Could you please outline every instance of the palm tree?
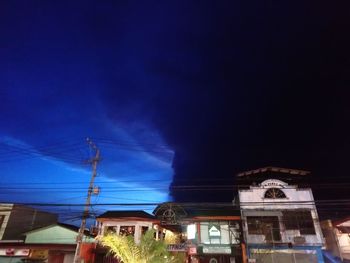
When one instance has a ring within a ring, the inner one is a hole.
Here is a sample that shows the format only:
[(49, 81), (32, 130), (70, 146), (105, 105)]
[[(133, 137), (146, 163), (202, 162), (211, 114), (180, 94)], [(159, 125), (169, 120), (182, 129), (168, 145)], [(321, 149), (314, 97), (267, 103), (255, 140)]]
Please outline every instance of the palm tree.
[(142, 236), (139, 244), (136, 244), (133, 236), (129, 236), (113, 234), (111, 233), (99, 238), (102, 245), (108, 248), (110, 253), (115, 256), (119, 260), (124, 263), (180, 263), (184, 262), (184, 257), (171, 255), (167, 250), (167, 246), (165, 242), (160, 240), (155, 240), (154, 236), (155, 230), (149, 230)]

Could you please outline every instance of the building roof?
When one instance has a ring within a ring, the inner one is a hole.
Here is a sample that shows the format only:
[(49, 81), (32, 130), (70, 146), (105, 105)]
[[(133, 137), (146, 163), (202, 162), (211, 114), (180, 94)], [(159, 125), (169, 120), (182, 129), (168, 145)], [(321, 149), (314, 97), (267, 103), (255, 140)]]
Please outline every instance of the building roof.
[(309, 187), (310, 185), (309, 181), (311, 178), (307, 175), (310, 175), (310, 171), (294, 169), (277, 167), (267, 166), (269, 167), (265, 167), (238, 173), (236, 177), (236, 182), (240, 188), (249, 188), (250, 185), (255, 185), (260, 183), (268, 179), (277, 179), (287, 183), (297, 185), (300, 187)]
[(297, 175), (302, 176), (310, 174), (310, 171), (293, 169), (287, 168), (276, 167), (268, 166), (269, 167), (265, 167), (252, 170), (245, 171), (237, 174), (237, 177), (251, 176), (252, 175), (267, 173), (275, 173), (288, 175), (299, 176)]
[(240, 213), (239, 209), (231, 203), (176, 203), (168, 202), (159, 205), (153, 212), (159, 220), (166, 222), (171, 218), (167, 217), (173, 213), (175, 218), (178, 220), (186, 220), (195, 218), (199, 219), (200, 218), (217, 218), (221, 217), (226, 219), (230, 217), (239, 217)]
[(70, 230), (77, 232), (79, 231), (79, 227), (77, 227), (77, 226), (64, 223), (57, 223), (58, 226), (61, 226)]
[(236, 208), (231, 205), (230, 206), (226, 205), (214, 204), (213, 204), (202, 205), (204, 206), (186, 208), (187, 216), (188, 218), (195, 217), (225, 217), (236, 216), (240, 216), (240, 210)]
[(136, 218), (151, 219), (155, 219), (155, 217), (153, 215), (149, 214), (144, 211), (140, 210), (119, 210), (117, 211), (107, 211), (104, 213), (98, 216), (97, 218)]
[(13, 204), (1, 203), (1, 212), (9, 212), (9, 217), (2, 236), (2, 240), (23, 240), (24, 238), (23, 232), (24, 233), (34, 229), (47, 226), (53, 224), (57, 222), (58, 215), (50, 212), (39, 210), (35, 208), (28, 206), (20, 204)]
[(220, 210), (216, 209), (217, 210), (211, 209), (206, 209), (204, 210), (195, 210), (189, 211), (188, 218), (198, 218), (202, 217), (209, 218), (213, 218), (226, 217), (224, 218), (233, 217), (240, 217), (240, 214), (238, 210), (232, 210), (234, 209), (229, 210), (225, 210), (221, 209)]
[(343, 225), (350, 226), (350, 217), (348, 216), (349, 217), (341, 218), (336, 220), (332, 220), (333, 225), (338, 226)]
[[(30, 233), (39, 231), (47, 229), (52, 227), (59, 226), (75, 232), (79, 232), (79, 227), (73, 225), (62, 223), (56, 223), (46, 226), (42, 227), (38, 227), (32, 230), (25, 232), (24, 235), (30, 234)], [(92, 236), (88, 230), (85, 230), (84, 233), (87, 236)]]

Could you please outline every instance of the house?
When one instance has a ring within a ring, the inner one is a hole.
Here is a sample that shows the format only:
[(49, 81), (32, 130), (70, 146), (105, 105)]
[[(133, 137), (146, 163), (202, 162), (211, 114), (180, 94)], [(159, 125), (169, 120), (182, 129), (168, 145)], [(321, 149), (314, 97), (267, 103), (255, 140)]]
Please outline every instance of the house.
[(38, 210), (34, 208), (21, 205), (5, 203), (1, 203), (0, 206), (0, 263), (10, 262), (14, 263), (17, 262), (24, 262), (20, 260), (26, 258), (30, 255), (30, 250), (23, 245), (24, 243), (25, 237), (24, 233), (37, 228), (47, 226), (57, 222), (58, 216), (55, 214)]
[(242, 249), (241, 236), (240, 214), (238, 209), (232, 205), (224, 204), (212, 204), (204, 203), (188, 204), (162, 203), (153, 212), (159, 220), (162, 228), (169, 229), (173, 229), (173, 232), (178, 232), (181, 237), (180, 242), (168, 247), (183, 248), (177, 250), (186, 254), (188, 262), (197, 263), (226, 263), (241, 262), (245, 257), (245, 248)]
[[(27, 260), (29, 262), (41, 260), (48, 260), (48, 262), (57, 263), (69, 263), (73, 262), (76, 246), (76, 239), (79, 231), (78, 227), (71, 225), (59, 223), (56, 223), (48, 226), (40, 228), (24, 233), (25, 237), (26, 235), (24, 248), (31, 250)], [(95, 239), (87, 232), (85, 232), (81, 251), (84, 262), (88, 262), (92, 263), (94, 259)]]
[(20, 205), (14, 204), (0, 203), (0, 237), (1, 243), (7, 242), (23, 242), (25, 237), (24, 238), (23, 233), (34, 229), (52, 224), (57, 222), (58, 216), (55, 214), (43, 211), (31, 207)]
[[(78, 234), (78, 227), (70, 225), (58, 223), (56, 214), (38, 210), (27, 206), (12, 204), (0, 204), (0, 223), (1, 227), (0, 232), (0, 263), (35, 262), (66, 263), (72, 263), (76, 246), (76, 238)], [(95, 241), (87, 232), (84, 237), (84, 242), (82, 251), (85, 262), (93, 262), (90, 254), (91, 248), (94, 248)]]
[(125, 235), (130, 235), (134, 236), (135, 241), (137, 244), (140, 240), (142, 234), (153, 227), (158, 221), (154, 216), (145, 212), (140, 210), (135, 210), (131, 211), (108, 211), (104, 213), (97, 217), (97, 221), (98, 235), (103, 235), (109, 232)]
[[(110, 232), (120, 234), (134, 236), (135, 243), (139, 242), (143, 233), (150, 229), (156, 230), (155, 238), (165, 240), (168, 245), (168, 250), (173, 254), (180, 254), (190, 262), (195, 263), (226, 263), (241, 262), (245, 254), (245, 250), (242, 246), (241, 239), (240, 213), (239, 209), (231, 204), (227, 204), (223, 206), (219, 204), (202, 204), (186, 205), (169, 202), (158, 205), (151, 215), (143, 211), (109, 211), (97, 217), (96, 223), (99, 235), (103, 235)], [(101, 262), (118, 262), (106, 256), (106, 250), (102, 247), (98, 247), (96, 251), (96, 263)]]
[[(158, 225), (158, 220), (152, 215), (140, 210), (128, 210), (126, 211), (108, 211), (98, 216), (96, 220), (96, 224), (98, 235), (104, 235), (108, 233), (114, 233), (122, 235), (130, 235), (134, 237), (135, 243), (139, 243), (142, 235), (144, 233), (148, 230), (156, 228), (155, 226)], [(101, 262), (118, 262), (113, 260), (113, 259), (106, 255), (108, 251), (104, 248), (98, 246), (96, 250), (96, 263)], [(158, 236), (158, 230), (157, 232), (157, 238)]]
[(350, 218), (348, 217), (338, 220), (326, 220), (321, 222), (321, 226), (325, 239), (325, 244), (326, 250), (330, 252), (333, 256), (339, 258), (344, 262), (350, 262)]
[[(311, 188), (305, 186), (306, 176), (310, 173), (307, 171), (274, 167), (267, 167), (241, 173), (237, 175), (237, 183), (241, 186), (238, 192), (238, 197), (241, 213), (244, 238), (246, 243), (247, 254), (250, 262), (323, 262), (322, 252), (323, 238), (316, 208)], [(296, 184), (299, 183), (300, 187)]]

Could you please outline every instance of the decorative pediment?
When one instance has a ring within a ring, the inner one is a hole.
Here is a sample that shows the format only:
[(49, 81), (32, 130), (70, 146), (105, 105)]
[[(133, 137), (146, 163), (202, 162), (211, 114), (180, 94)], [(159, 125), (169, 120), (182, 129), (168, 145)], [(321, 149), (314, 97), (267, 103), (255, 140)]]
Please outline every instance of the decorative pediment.
[(160, 205), (156, 208), (154, 212), (155, 216), (159, 219), (161, 224), (164, 225), (176, 225), (180, 224), (180, 220), (186, 217), (187, 214), (185, 210), (179, 205), (175, 203), (168, 202)]
[(286, 198), (286, 196), (284, 192), (278, 188), (270, 188), (265, 192), (264, 197), (264, 198), (273, 199), (279, 199)]
[(260, 185), (260, 186), (264, 187), (279, 188), (277, 187), (283, 188), (288, 185), (288, 184), (280, 180), (276, 179), (270, 179), (263, 181)]

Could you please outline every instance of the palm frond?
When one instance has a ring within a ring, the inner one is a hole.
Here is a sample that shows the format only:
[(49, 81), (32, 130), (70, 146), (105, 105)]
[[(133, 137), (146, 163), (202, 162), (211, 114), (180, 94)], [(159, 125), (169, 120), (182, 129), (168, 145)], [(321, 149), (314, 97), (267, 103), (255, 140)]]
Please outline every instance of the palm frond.
[(108, 234), (105, 236), (98, 238), (98, 239), (101, 244), (109, 249), (110, 253), (124, 263), (181, 263), (185, 262), (185, 258), (172, 255), (167, 251), (167, 246), (165, 242), (161, 240), (157, 240), (154, 238), (155, 230), (149, 230), (142, 236), (139, 244), (136, 244), (133, 236), (126, 236), (114, 234)]

